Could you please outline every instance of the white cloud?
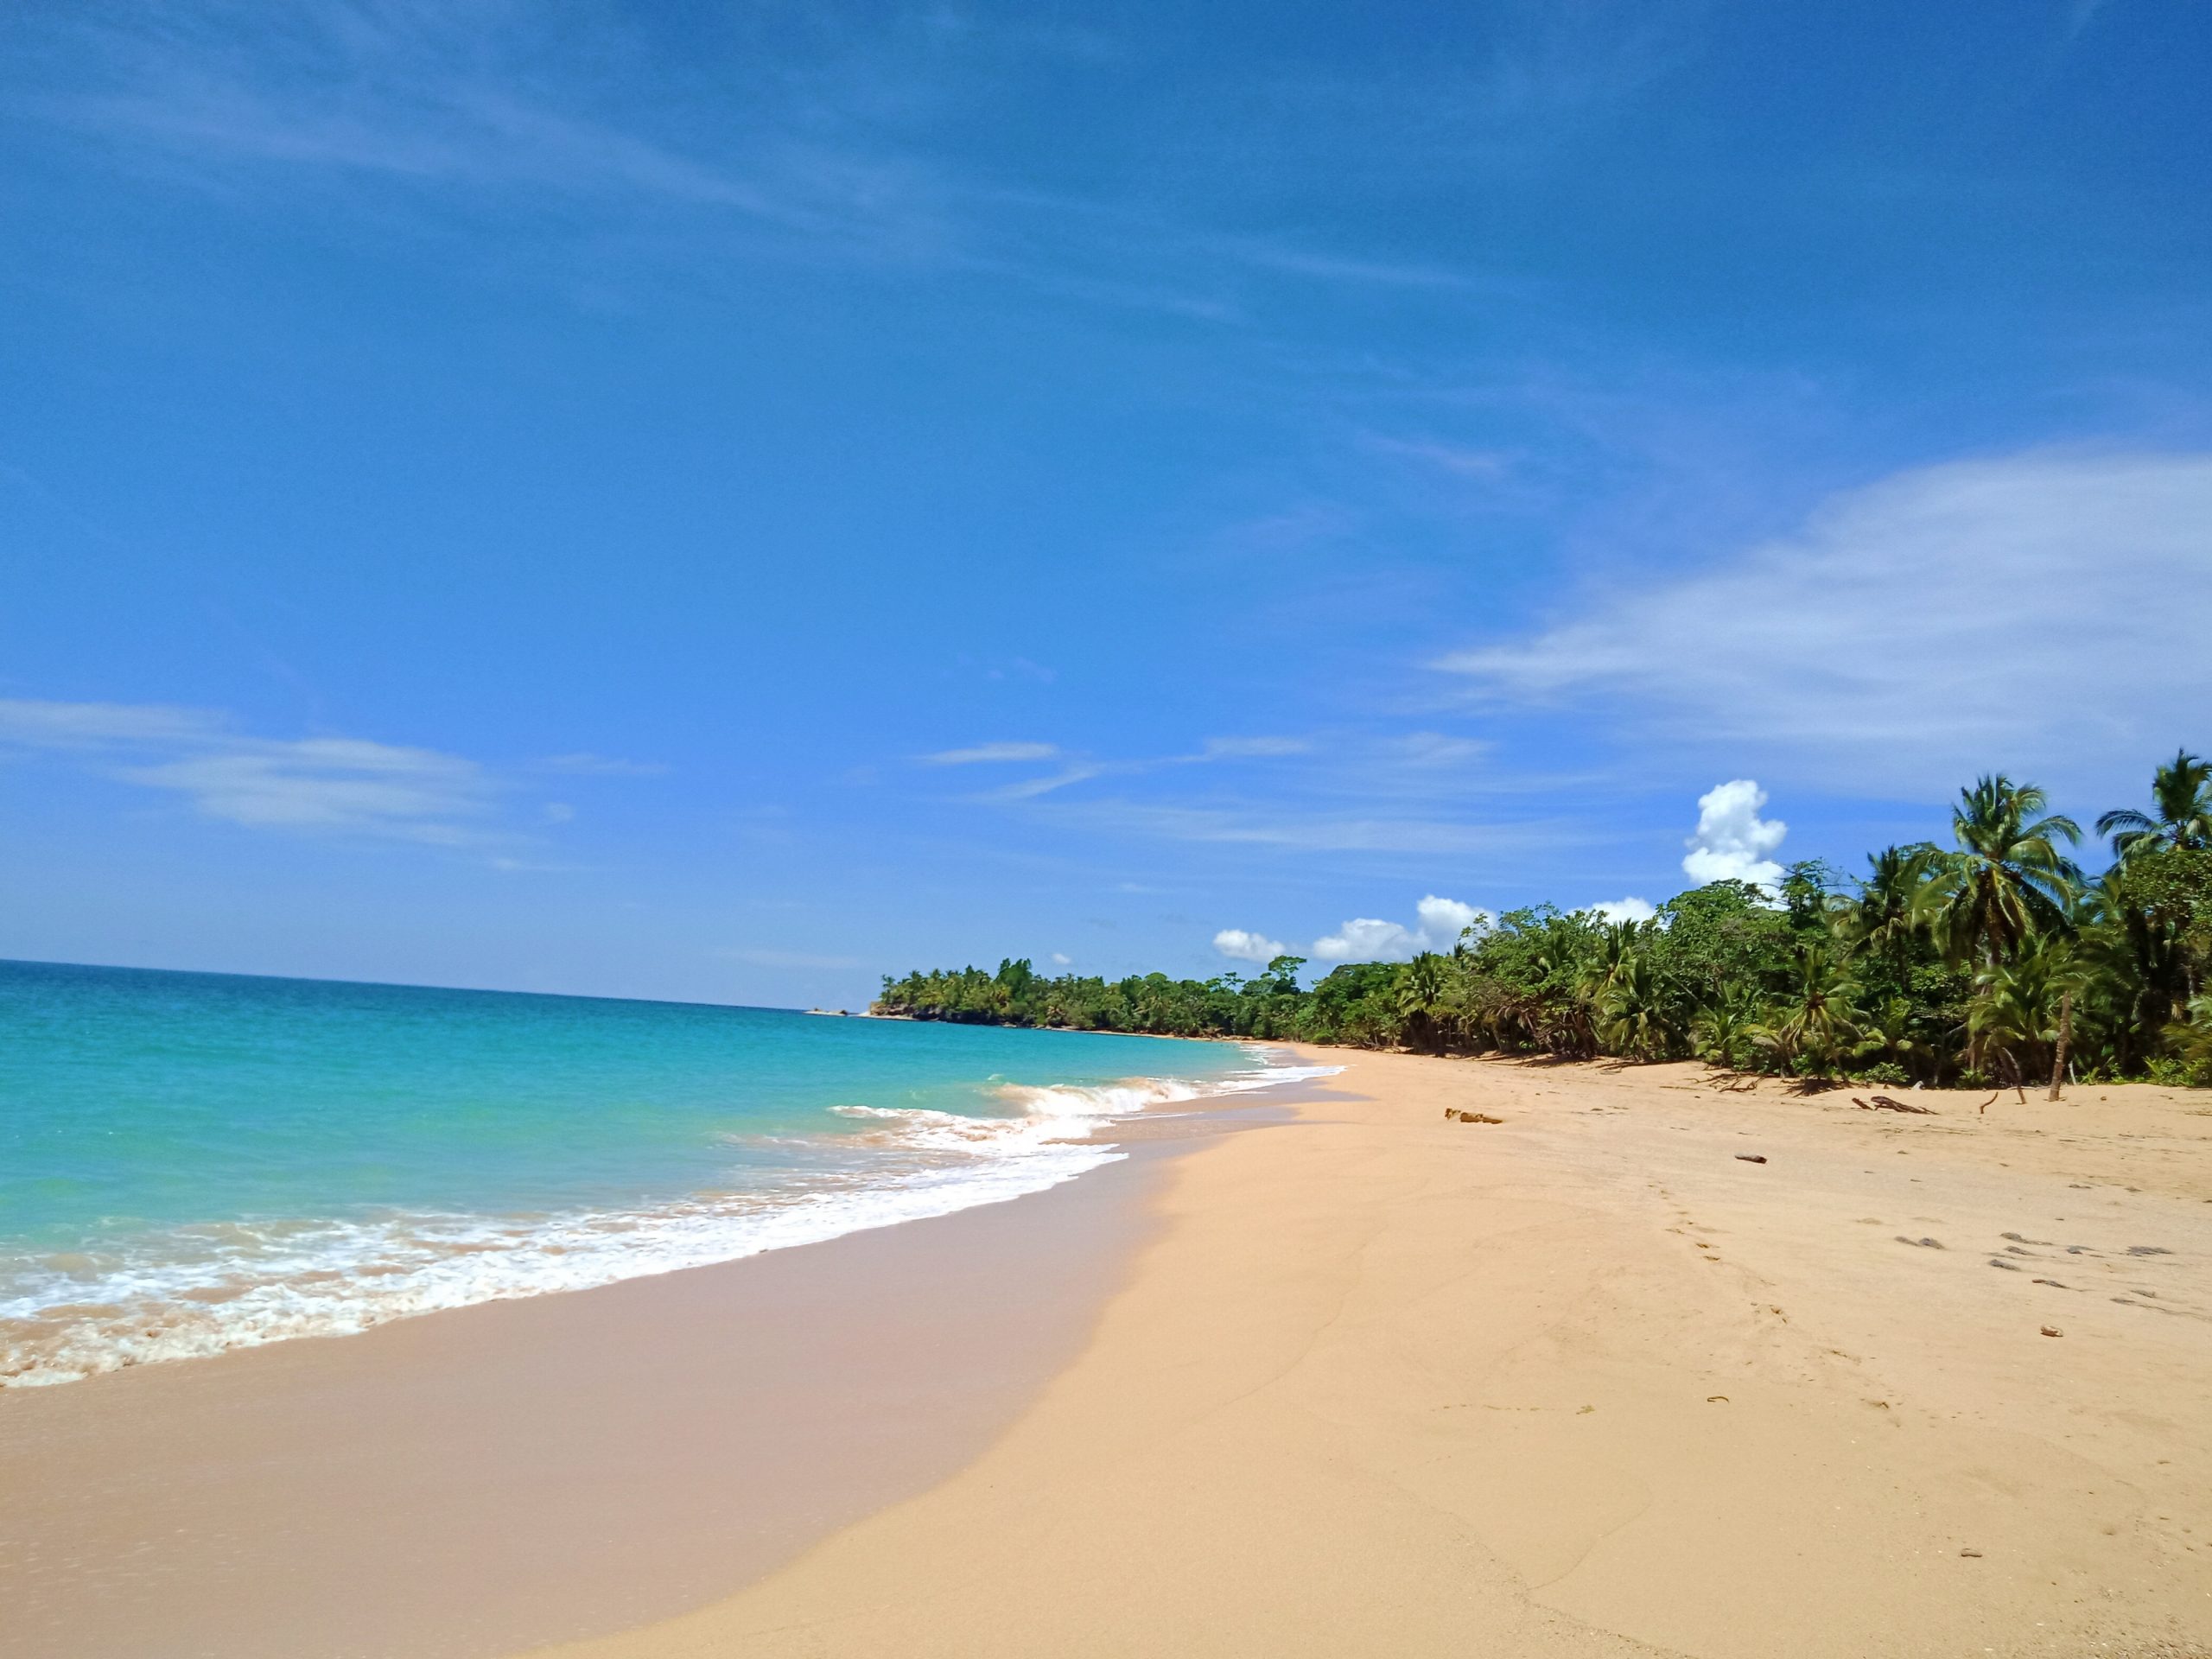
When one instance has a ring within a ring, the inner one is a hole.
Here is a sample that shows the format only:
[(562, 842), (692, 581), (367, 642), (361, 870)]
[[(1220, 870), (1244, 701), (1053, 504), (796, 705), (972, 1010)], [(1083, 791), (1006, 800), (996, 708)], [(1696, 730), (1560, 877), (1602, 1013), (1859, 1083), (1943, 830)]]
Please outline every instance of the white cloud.
[(1422, 462), (1459, 477), (1492, 481), (1503, 478), (1510, 469), (1512, 458), (1504, 452), (1432, 440), (1407, 440), (1371, 433), (1364, 439), (1370, 448)]
[(121, 770), (116, 774), (127, 781), (185, 793), (203, 815), (251, 827), (349, 831), (449, 843), (469, 838), (460, 820), (482, 812), (489, 788), (479, 767), (455, 757), (353, 740), (309, 740), (297, 742), (265, 742)]
[(1213, 940), (1214, 948), (1225, 957), (1264, 964), (1277, 957), (1290, 953), (1287, 945), (1255, 932), (1240, 929), (1224, 929), (1216, 934)]
[(1774, 890), (1783, 874), (1781, 866), (1767, 855), (1778, 849), (1788, 831), (1784, 822), (1761, 820), (1758, 814), (1769, 798), (1754, 780), (1737, 779), (1719, 785), (1699, 798), (1700, 816), (1695, 832), (1684, 844), (1690, 849), (1682, 861), (1682, 869), (1699, 885), (1723, 880), (1741, 880)]
[(716, 955), (755, 965), (774, 968), (825, 970), (856, 968), (861, 964), (858, 957), (766, 948), (735, 947), (717, 951)]
[(1464, 855), (1557, 847), (1579, 836), (1580, 830), (1554, 822), (1468, 823), (1434, 817), (1347, 816), (1332, 811), (1301, 811), (1294, 804), (1240, 809), (1109, 800), (1077, 804), (1063, 810), (1063, 817), (1103, 833), (1140, 835), (1178, 842), (1262, 846), (1292, 852), (1351, 852)]
[(1058, 746), (1043, 742), (1002, 741), (938, 752), (917, 758), (924, 764), (942, 766), (1043, 761), (1053, 759), (1061, 753)]
[(1486, 756), (1494, 746), (1486, 741), (1423, 731), (1385, 741), (1379, 746), (1386, 759), (1414, 768), (1440, 769), (1465, 766)]
[(1094, 764), (1076, 761), (1052, 773), (1013, 783), (987, 791), (974, 798), (997, 803), (1009, 803), (1030, 800), (1101, 775), (1104, 768)]
[(1313, 958), (1327, 962), (1403, 960), (1417, 953), (1421, 948), (1418, 935), (1399, 924), (1378, 918), (1364, 918), (1345, 921), (1337, 933), (1317, 939), (1311, 949)]
[(162, 705), (137, 705), (0, 699), (0, 742), (33, 748), (86, 749), (123, 744), (171, 744), (218, 740), (225, 734), (222, 719), (207, 711)]
[(499, 794), (498, 782), (474, 760), (435, 751), (340, 736), (271, 741), (239, 734), (214, 712), (164, 706), (0, 701), (0, 745), (71, 757), (119, 781), (184, 796), (202, 816), (253, 828), (360, 835), (448, 845), (480, 842), (493, 834), (484, 823)]
[(1308, 753), (1313, 746), (1305, 739), (1279, 736), (1250, 736), (1243, 737), (1216, 737), (1205, 740), (1200, 754), (1192, 759), (1209, 760), (1227, 760), (1286, 757)]
[[(2212, 703), (2212, 454), (2034, 453), (1914, 470), (1829, 499), (1796, 533), (1671, 582), (1600, 595), (1585, 614), (1529, 639), (1462, 652), (1440, 663), (1494, 696), (1526, 702), (1583, 702), (1643, 736), (1758, 754), (1768, 769), (1869, 786), (1942, 791), (1999, 765), (2047, 781), (2101, 780), (2113, 766), (2130, 778), (2144, 759), (2179, 741), (2178, 712)], [(2158, 696), (2115, 664), (2157, 664)]]
[(1628, 896), (1618, 899), (1598, 902), (1586, 907), (1612, 922), (1642, 922), (1652, 919), (1657, 913), (1656, 905), (1640, 897)]
[(1055, 966), (1065, 968), (1071, 965), (1072, 958), (1065, 953), (1056, 951), (1050, 954), (1050, 960)]
[(1431, 950), (1449, 950), (1470, 927), (1487, 927), (1492, 919), (1488, 912), (1456, 900), (1431, 895), (1424, 897), (1415, 907), (1420, 924), (1419, 932)]
[(535, 763), (535, 770), (570, 775), (619, 777), (645, 777), (663, 775), (670, 769), (663, 763), (634, 761), (584, 752), (550, 756)]
[(1428, 894), (1416, 906), (1417, 925), (1413, 928), (1380, 918), (1361, 918), (1345, 921), (1336, 933), (1315, 940), (1310, 954), (1317, 960), (1330, 962), (1402, 961), (1425, 951), (1449, 951), (1469, 927), (1487, 927), (1492, 919), (1489, 912), (1452, 899)]

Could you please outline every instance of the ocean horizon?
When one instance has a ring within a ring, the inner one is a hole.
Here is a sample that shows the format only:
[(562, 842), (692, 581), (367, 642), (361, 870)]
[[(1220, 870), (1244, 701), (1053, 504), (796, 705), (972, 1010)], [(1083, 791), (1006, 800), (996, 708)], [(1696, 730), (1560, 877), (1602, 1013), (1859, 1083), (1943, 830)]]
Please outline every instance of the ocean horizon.
[(1310, 1075), (1256, 1045), (1195, 1044), (1152, 1037), (828, 1017), (788, 1009), (0, 961), (0, 1386), (33, 1385), (295, 1338), (346, 1334), (416, 1313), (592, 1286), (720, 1262), (1038, 1192), (1124, 1156), (1103, 1132), (1126, 1116)]

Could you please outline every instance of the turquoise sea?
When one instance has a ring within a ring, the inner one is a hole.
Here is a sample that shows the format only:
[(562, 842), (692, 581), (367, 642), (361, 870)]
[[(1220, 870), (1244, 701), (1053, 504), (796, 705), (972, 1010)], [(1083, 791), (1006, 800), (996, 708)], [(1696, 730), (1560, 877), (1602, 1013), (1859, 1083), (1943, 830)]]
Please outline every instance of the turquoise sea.
[(45, 1382), (297, 1336), (340, 1334), (410, 1313), (588, 1286), (748, 1255), (1037, 1192), (1116, 1159), (1110, 1126), (1131, 1114), (1306, 1075), (1261, 1050), (1124, 1036), (909, 1024), (760, 1009), (0, 962), (0, 1385)]

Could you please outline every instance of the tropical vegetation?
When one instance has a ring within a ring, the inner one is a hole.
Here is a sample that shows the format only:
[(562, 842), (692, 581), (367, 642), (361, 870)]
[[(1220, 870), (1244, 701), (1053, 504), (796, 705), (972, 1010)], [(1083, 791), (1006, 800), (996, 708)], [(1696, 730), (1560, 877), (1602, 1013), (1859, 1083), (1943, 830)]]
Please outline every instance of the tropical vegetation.
[(2113, 856), (2094, 877), (2075, 858), (2083, 833), (2035, 787), (1993, 774), (1960, 791), (1945, 847), (1931, 841), (1880, 849), (1854, 880), (1815, 860), (1791, 865), (1774, 888), (1723, 880), (1681, 893), (1641, 922), (1539, 905), (1477, 924), (1452, 949), (1399, 962), (1344, 963), (1305, 986), (1302, 958), (1281, 955), (1259, 973), (1209, 977), (1039, 976), (1028, 959), (885, 979), (875, 1013), (921, 1019), (1198, 1036), (1295, 1039), (1443, 1053), (1497, 1053), (1645, 1061), (1699, 1058), (1737, 1071), (1885, 1083), (2013, 1087), (2131, 1078), (2212, 1087), (2212, 764), (2185, 752), (2156, 771), (2149, 810), (2120, 809), (2096, 820)]

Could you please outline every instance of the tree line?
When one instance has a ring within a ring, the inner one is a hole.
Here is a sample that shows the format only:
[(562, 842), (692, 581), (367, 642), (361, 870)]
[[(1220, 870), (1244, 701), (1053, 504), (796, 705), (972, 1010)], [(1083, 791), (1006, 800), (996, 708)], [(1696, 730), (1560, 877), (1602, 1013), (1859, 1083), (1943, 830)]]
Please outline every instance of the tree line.
[(2102, 874), (2088, 877), (2071, 855), (2084, 836), (2037, 787), (1989, 775), (1959, 794), (1947, 847), (1927, 842), (1883, 849), (1852, 879), (1817, 859), (1790, 865), (1776, 891), (1724, 880), (1677, 895), (1643, 922), (1538, 905), (1470, 928), (1451, 951), (1338, 967), (1308, 988), (1299, 982), (1304, 959), (1282, 955), (1253, 976), (1039, 976), (1027, 959), (886, 979), (874, 1013), (920, 1019), (1179, 1035), (1291, 1039), (1424, 1052), (1706, 1060), (1733, 1070), (1793, 1077), (1972, 1086), (2132, 1079), (2212, 1085), (2212, 764), (2184, 751), (2155, 774), (2151, 810), (2120, 809), (2095, 821), (2113, 856)]

